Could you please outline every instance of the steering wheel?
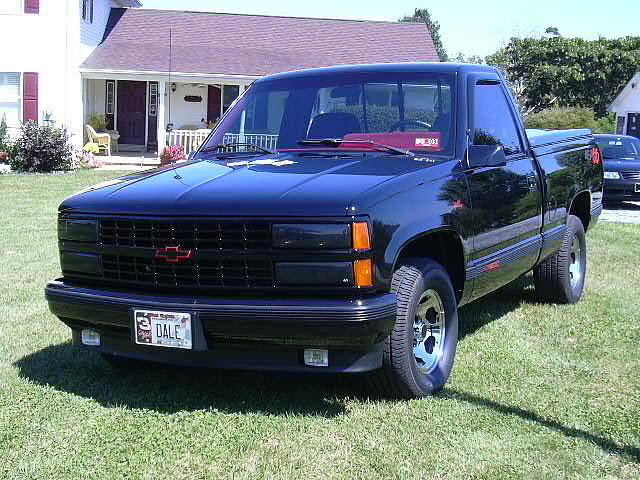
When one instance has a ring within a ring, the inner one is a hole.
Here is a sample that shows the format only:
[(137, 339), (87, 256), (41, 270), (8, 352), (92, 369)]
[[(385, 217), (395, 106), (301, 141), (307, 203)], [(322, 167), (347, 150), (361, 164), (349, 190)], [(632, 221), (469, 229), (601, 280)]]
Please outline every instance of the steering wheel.
[(387, 132), (388, 133), (396, 131), (400, 127), (402, 127), (406, 125), (411, 125), (418, 126), (424, 128), (430, 128), (433, 126), (430, 124), (422, 121), (414, 120), (402, 120), (398, 122), (397, 122), (391, 126)]

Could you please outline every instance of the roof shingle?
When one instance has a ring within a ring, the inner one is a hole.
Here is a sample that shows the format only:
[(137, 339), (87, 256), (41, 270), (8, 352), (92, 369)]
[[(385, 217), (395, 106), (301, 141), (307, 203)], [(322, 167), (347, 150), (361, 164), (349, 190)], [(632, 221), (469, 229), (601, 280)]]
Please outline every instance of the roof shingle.
[(113, 9), (109, 29), (104, 40), (80, 67), (86, 69), (120, 71), (169, 72), (169, 31), (172, 31), (172, 72), (259, 76), (285, 71), (342, 64), (389, 63), (439, 60), (426, 25), (417, 23), (399, 23), (229, 14), (141, 9)]

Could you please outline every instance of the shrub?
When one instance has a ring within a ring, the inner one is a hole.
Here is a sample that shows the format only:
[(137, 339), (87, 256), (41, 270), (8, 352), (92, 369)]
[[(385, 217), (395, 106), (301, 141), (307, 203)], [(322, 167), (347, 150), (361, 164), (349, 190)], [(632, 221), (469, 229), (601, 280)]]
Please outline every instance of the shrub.
[(174, 146), (165, 147), (160, 155), (160, 160), (162, 165), (183, 161), (187, 159), (184, 149), (182, 145), (172, 145)]
[(73, 149), (66, 129), (49, 126), (41, 126), (31, 120), (22, 124), (20, 135), (15, 143), (11, 160), (11, 166), (13, 170), (29, 172), (51, 172), (57, 170), (70, 170), (74, 167)]
[[(8, 134), (8, 130), (6, 122), (6, 116), (3, 115), (2, 119), (0, 121), (0, 153), (6, 153), (10, 152), (11, 148), (10, 141)], [(0, 163), (2, 163), (4, 159), (0, 159)]]
[(554, 129), (589, 128), (595, 133), (613, 133), (615, 130), (615, 114), (610, 114), (600, 119), (596, 120), (594, 111), (587, 108), (562, 108), (556, 107), (527, 115), (525, 120), (526, 128)]
[(105, 130), (107, 126), (106, 116), (103, 114), (93, 113), (89, 118), (88, 122), (96, 131), (100, 132)]

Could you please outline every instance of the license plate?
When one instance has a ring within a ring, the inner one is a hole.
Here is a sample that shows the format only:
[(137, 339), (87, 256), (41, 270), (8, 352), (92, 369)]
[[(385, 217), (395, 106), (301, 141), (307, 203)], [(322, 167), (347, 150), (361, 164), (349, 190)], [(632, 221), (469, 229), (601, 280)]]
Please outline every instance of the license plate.
[(143, 345), (188, 349), (192, 349), (192, 340), (191, 317), (190, 313), (185, 313), (139, 310), (134, 310), (135, 343)]

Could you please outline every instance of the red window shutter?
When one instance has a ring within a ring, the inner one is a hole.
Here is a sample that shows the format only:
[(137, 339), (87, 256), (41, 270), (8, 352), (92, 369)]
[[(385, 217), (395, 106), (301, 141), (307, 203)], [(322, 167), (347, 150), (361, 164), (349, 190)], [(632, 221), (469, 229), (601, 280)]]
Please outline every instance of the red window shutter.
[(32, 72), (25, 72), (23, 75), (23, 121), (33, 120), (37, 122), (38, 120), (38, 73)]
[(38, 14), (39, 12), (39, 0), (25, 0), (25, 13), (32, 14)]

